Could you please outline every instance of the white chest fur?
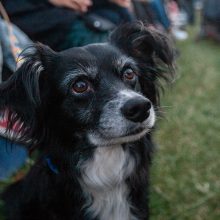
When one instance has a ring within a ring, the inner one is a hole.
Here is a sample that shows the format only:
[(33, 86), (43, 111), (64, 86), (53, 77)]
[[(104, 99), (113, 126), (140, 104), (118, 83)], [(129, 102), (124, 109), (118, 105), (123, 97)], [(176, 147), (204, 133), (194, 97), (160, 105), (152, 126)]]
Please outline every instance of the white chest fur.
[(129, 194), (129, 189), (125, 181), (126, 178), (131, 174), (134, 169), (135, 165), (135, 161), (128, 151), (123, 149), (121, 146), (112, 146), (110, 147), (101, 147), (97, 148), (94, 154), (93, 158), (83, 164), (82, 169), (82, 173), (83, 173), (81, 182), (83, 190), (86, 195), (88, 199), (87, 204), (87, 211), (95, 217), (96, 215), (101, 220), (138, 220), (131, 214), (131, 207), (128, 196)]

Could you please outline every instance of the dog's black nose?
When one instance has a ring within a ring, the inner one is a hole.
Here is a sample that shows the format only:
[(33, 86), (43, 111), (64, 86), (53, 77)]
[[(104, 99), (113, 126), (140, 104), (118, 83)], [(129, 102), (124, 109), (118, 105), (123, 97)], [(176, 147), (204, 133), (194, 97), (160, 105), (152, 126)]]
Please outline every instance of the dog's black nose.
[(134, 122), (142, 122), (149, 117), (151, 107), (151, 103), (149, 100), (141, 98), (134, 98), (129, 100), (122, 106), (121, 111), (122, 113), (126, 118), (127, 119)]

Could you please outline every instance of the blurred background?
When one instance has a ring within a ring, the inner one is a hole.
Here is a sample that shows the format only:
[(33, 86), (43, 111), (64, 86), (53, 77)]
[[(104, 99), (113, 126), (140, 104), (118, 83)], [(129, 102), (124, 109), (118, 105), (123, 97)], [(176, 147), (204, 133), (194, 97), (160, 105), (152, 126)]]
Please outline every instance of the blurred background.
[[(158, 119), (157, 130), (155, 136), (157, 147), (151, 173), (151, 220), (220, 220), (220, 214), (220, 89), (220, 0), (104, 0), (2, 0), (0, 6), (0, 82), (7, 79), (14, 71), (16, 67), (16, 60), (19, 53), (30, 44), (37, 41), (48, 45), (57, 51), (76, 46), (80, 46), (90, 43), (106, 41), (109, 32), (122, 23), (140, 20), (146, 25), (161, 31), (168, 35), (176, 46), (177, 75), (175, 80), (162, 97), (162, 106), (161, 110), (163, 117)], [(11, 149), (5, 147), (7, 137), (4, 137), (4, 131), (7, 123), (4, 118), (0, 118), (0, 192), (9, 184), (21, 178), (33, 163), (33, 157), (29, 158), (22, 143), (14, 143)], [(3, 215), (3, 205), (0, 200), (0, 220), (4, 220)]]

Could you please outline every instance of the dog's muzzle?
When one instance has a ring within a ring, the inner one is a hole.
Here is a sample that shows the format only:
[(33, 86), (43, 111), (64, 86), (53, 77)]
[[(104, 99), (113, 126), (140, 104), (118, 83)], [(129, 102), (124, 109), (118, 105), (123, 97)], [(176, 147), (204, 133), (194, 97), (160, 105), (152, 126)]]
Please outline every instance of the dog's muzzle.
[(150, 100), (140, 94), (130, 90), (121, 90), (115, 98), (106, 103), (104, 107), (99, 121), (98, 128), (90, 131), (88, 135), (90, 142), (94, 144), (99, 146), (104, 145), (119, 144), (131, 142), (138, 140), (144, 136), (154, 126), (155, 120), (155, 113), (154, 108)]

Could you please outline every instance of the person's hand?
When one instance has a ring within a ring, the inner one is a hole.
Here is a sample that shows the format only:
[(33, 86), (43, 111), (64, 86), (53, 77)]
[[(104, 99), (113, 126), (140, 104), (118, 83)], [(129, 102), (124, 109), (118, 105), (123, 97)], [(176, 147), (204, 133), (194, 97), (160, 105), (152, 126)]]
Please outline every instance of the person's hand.
[(49, 0), (50, 3), (58, 7), (66, 7), (74, 10), (75, 11), (83, 12), (87, 12), (89, 7), (92, 5), (92, 1), (90, 0)]
[(131, 5), (131, 0), (110, 0), (110, 2), (112, 2), (122, 7), (124, 7), (129, 8)]

